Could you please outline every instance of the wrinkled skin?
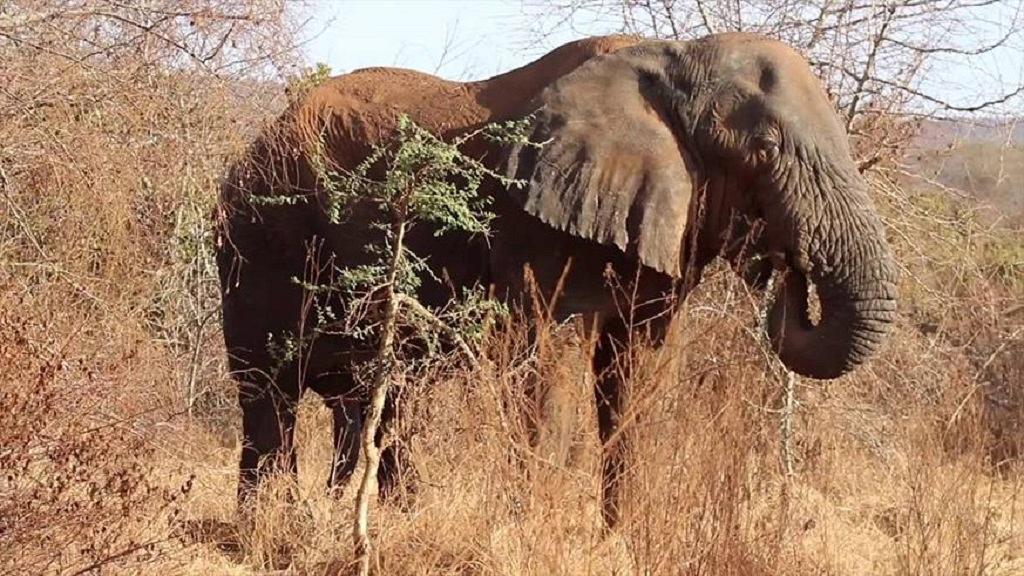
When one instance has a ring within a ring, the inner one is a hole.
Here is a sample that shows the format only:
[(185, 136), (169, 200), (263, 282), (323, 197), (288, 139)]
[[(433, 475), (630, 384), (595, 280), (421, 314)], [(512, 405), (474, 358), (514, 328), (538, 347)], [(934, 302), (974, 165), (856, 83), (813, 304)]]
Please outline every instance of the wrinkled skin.
[[(846, 134), (806, 61), (785, 45), (754, 35), (726, 34), (685, 43), (618, 37), (592, 38), (565, 45), (532, 64), (486, 81), (458, 84), (408, 70), (369, 69), (334, 78), (291, 107), (232, 170), (224, 186), (218, 260), (222, 278), (225, 337), (244, 415), (239, 499), (248, 499), (266, 466), (296, 467), (291, 443), (297, 398), (306, 387), (318, 392), (334, 411), (337, 450), (330, 485), (343, 483), (355, 466), (360, 415), (365, 404), (348, 371), (364, 352), (341, 336), (322, 336), (299, 359), (275, 368), (267, 335), (308, 331), (311, 319), (303, 313), (303, 293), (290, 277), (312, 279), (310, 271), (331, 262), (348, 267), (368, 260), (362, 247), (376, 238), (366, 223), (373, 215), (358, 207), (339, 225), (330, 224), (322, 208), (323, 197), (302, 150), (323, 133), (330, 163), (350, 169), (391, 132), (399, 113), (448, 138), (491, 122), (535, 113), (533, 139), (547, 145), (500, 150), (482, 143), (469, 151), (498, 170), (529, 182), (524, 189), (508, 191), (490, 184), (497, 219), (491, 244), (456, 234), (435, 238), (429, 226), (416, 227), (408, 239), (413, 251), (427, 256), (448, 285), (428, 281), (417, 296), (427, 305), (443, 305), (456, 287), (488, 284), (500, 298), (515, 299), (522, 295), (524, 266), (529, 266), (539, 289), (549, 297), (570, 264), (553, 314), (558, 321), (574, 316), (597, 343), (593, 356), (600, 436), (604, 444), (603, 498), (606, 521), (618, 520), (618, 488), (627, 459), (628, 431), (617, 426), (629, 403), (624, 371), (617, 360), (633, 330), (640, 330), (658, 346), (674, 310), (713, 257), (726, 257), (753, 285), (761, 287), (773, 268), (785, 271), (782, 290), (769, 311), (769, 337), (784, 364), (801, 375), (823, 379), (837, 378), (864, 363), (877, 349), (895, 316), (895, 269), (881, 228), (849, 150)], [(252, 207), (246, 195), (305, 195), (304, 204)], [(379, 480), (383, 492), (394, 485), (400, 457), (386, 450)], [(809, 320), (808, 284), (815, 285), (822, 310), (816, 323)], [(609, 266), (632, 301), (624, 304), (604, 280)], [(739, 263), (753, 253), (764, 256), (749, 267)]]

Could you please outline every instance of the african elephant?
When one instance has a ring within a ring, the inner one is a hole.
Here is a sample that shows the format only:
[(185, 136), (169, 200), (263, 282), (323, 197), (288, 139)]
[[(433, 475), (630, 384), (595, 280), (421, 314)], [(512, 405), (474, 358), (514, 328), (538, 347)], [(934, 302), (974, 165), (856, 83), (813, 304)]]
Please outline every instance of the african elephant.
[[(431, 226), (416, 227), (407, 239), (414, 252), (426, 255), (445, 283), (426, 281), (417, 295), (426, 305), (443, 305), (455, 286), (490, 285), (498, 297), (515, 298), (523, 289), (523, 269), (528, 265), (538, 288), (549, 296), (560, 284), (554, 319), (581, 318), (597, 343), (592, 357), (603, 459), (603, 498), (606, 521), (618, 519), (618, 487), (625, 465), (625, 437), (617, 428), (628, 401), (621, 370), (612, 369), (632, 330), (642, 328), (657, 346), (676, 307), (715, 256), (735, 261), (751, 250), (765, 256), (744, 276), (759, 286), (774, 269), (784, 271), (783, 287), (770, 309), (766, 330), (782, 363), (799, 374), (818, 379), (837, 378), (865, 362), (880, 346), (896, 312), (896, 271), (883, 232), (835, 111), (805, 60), (785, 44), (752, 34), (719, 34), (688, 42), (654, 41), (619, 36), (591, 38), (569, 43), (524, 67), (483, 81), (459, 83), (408, 70), (384, 68), (364, 69), (330, 79), (294, 103), (231, 170), (222, 188), (218, 259), (222, 283), (224, 334), (244, 416), (239, 495), (243, 502), (252, 492), (267, 461), (295, 470), (291, 441), (297, 398), (304, 387), (320, 393), (335, 413), (336, 456), (330, 483), (344, 481), (355, 466), (356, 444), (346, 431), (357, 427), (363, 403), (349, 370), (361, 352), (345, 336), (324, 336), (293, 360), (275, 363), (267, 335), (303, 332), (310, 322), (301, 287), (293, 281), (333, 262), (349, 266), (367, 262), (364, 246), (376, 238), (369, 210), (356, 207), (346, 221), (333, 225), (324, 212), (324, 194), (307, 153), (313, 138), (321, 138), (328, 161), (341, 169), (352, 168), (393, 132), (399, 113), (446, 139), (497, 121), (531, 116), (532, 140), (545, 145), (505, 147), (479, 142), (469, 151), (495, 169), (527, 183), (508, 190), (494, 183), (487, 189), (497, 216), (490, 242), (458, 233), (435, 237)], [(636, 298), (628, 314), (624, 313), (604, 278), (610, 266)], [(392, 484), (398, 456), (385, 453), (380, 480), (382, 490)], [(809, 283), (817, 290), (821, 317), (812, 322), (808, 308)], [(251, 203), (251, 197), (302, 197), (298, 202)]]

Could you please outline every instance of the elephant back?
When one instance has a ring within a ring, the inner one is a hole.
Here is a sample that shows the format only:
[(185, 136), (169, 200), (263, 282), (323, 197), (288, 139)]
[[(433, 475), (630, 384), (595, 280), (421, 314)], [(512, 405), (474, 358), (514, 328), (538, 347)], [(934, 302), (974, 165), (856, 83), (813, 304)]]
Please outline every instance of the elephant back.
[[(530, 64), (486, 80), (462, 83), (407, 69), (378, 67), (362, 69), (331, 78), (307, 92), (266, 128), (228, 172), (222, 185), (218, 217), (219, 249), (291, 274), (301, 272), (310, 239), (338, 236), (334, 250), (344, 257), (359, 258), (354, 249), (362, 250), (360, 222), (373, 215), (358, 216), (344, 227), (332, 226), (327, 222), (310, 151), (319, 151), (318, 162), (337, 172), (354, 168), (377, 146), (393, 136), (399, 115), (406, 115), (419, 125), (446, 139), (478, 128), (490, 122), (523, 116), (533, 110), (540, 91), (592, 58), (636, 44), (641, 40), (623, 35), (580, 39), (562, 46)], [(474, 143), (466, 152), (494, 165), (503, 156), (482, 143)], [(252, 197), (273, 198), (269, 201), (251, 202)]]

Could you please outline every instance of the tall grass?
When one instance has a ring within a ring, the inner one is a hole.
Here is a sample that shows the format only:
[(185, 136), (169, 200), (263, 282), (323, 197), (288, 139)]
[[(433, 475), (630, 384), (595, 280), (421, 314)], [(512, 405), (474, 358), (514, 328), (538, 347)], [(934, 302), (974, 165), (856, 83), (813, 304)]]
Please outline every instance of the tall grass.
[[(441, 364), (404, 390), (404, 420), (419, 487), (405, 507), (380, 504), (373, 515), (381, 574), (1018, 574), (1024, 572), (1024, 529), (1020, 517), (1024, 303), (1020, 238), (979, 218), (974, 201), (923, 181), (882, 178), (873, 191), (902, 267), (901, 318), (882, 354), (856, 373), (833, 382), (798, 381), (788, 424), (783, 375), (758, 335), (760, 300), (724, 267), (713, 269), (685, 304), (666, 347), (636, 351), (632, 381), (635, 458), (627, 486), (625, 522), (612, 533), (602, 527), (598, 496), (598, 445), (586, 347), (565, 339), (565, 327), (543, 326), (545, 346), (530, 346), (527, 326), (515, 325), (491, 335), (484, 360), (477, 369)], [(0, 91), (0, 521), (0, 573), (159, 573), (256, 574), (278, 569), (304, 574), (338, 574), (350, 569), (351, 489), (335, 499), (324, 492), (330, 458), (329, 414), (313, 396), (301, 404), (299, 425), (299, 497), (293, 502), (269, 485), (251, 522), (240, 526), (233, 510), (239, 437), (233, 385), (225, 375), (209, 234), (216, 184), (227, 161), (281, 102), (275, 85), (183, 67), (173, 71), (117, 44), (104, 58), (84, 57), (96, 46), (54, 33), (89, 28), (72, 16), (48, 22), (30, 44), (0, 41), (8, 87)], [(568, 467), (541, 460), (529, 449), (527, 384), (532, 374), (569, 393), (579, 417)]]
[[(405, 389), (406, 422), (415, 427), (410, 444), (419, 486), (409, 508), (386, 504), (375, 509), (378, 566), (382, 574), (964, 574), (1012, 574), (1021, 567), (1020, 476), (1015, 460), (994, 460), (993, 420), (985, 390), (976, 388), (977, 369), (962, 349), (939, 341), (905, 320), (882, 356), (858, 374), (830, 383), (799, 382), (792, 444), (793, 474), (787, 474), (781, 455), (782, 376), (756, 333), (759, 303), (725, 267), (713, 273), (687, 303), (667, 348), (639, 351), (633, 361), (635, 460), (629, 478), (625, 525), (610, 534), (603, 528), (598, 497), (598, 447), (584, 353), (570, 354), (574, 346), (531, 349), (522, 326), (492, 336), (486, 362), (477, 370), (445, 366)], [(224, 569), (238, 561), (253, 567), (289, 565), (300, 573), (337, 573), (352, 559), (346, 533), (352, 494), (335, 499), (323, 494), (330, 453), (328, 413), (313, 398), (303, 404), (299, 422), (300, 502), (294, 508), (270, 496), (263, 503), (254, 531), (212, 530), (199, 537), (209, 548), (192, 549), (196, 563), (209, 561), (216, 538), (225, 538), (236, 547), (232, 555), (219, 557)], [(535, 456), (529, 447), (527, 385), (532, 370), (580, 398), (581, 419), (568, 467), (557, 466)], [(230, 520), (231, 460), (197, 479), (193, 511), (198, 519)], [(210, 455), (196, 453), (197, 465)]]

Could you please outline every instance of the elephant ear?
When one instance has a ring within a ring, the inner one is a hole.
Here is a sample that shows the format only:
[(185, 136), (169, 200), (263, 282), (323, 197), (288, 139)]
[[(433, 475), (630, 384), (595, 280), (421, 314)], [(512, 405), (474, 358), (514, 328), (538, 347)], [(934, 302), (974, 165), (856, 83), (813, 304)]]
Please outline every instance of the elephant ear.
[(637, 256), (644, 265), (678, 278), (683, 267), (681, 258), (694, 186), (686, 154), (667, 116), (665, 69), (678, 48), (664, 43), (651, 43), (594, 58), (546, 88), (540, 96), (539, 108), (535, 115), (531, 142), (544, 145), (517, 145), (510, 153), (507, 175), (526, 182), (526, 186), (509, 191), (512, 198), (523, 210), (560, 230), (607, 245), (614, 245), (628, 254)]

